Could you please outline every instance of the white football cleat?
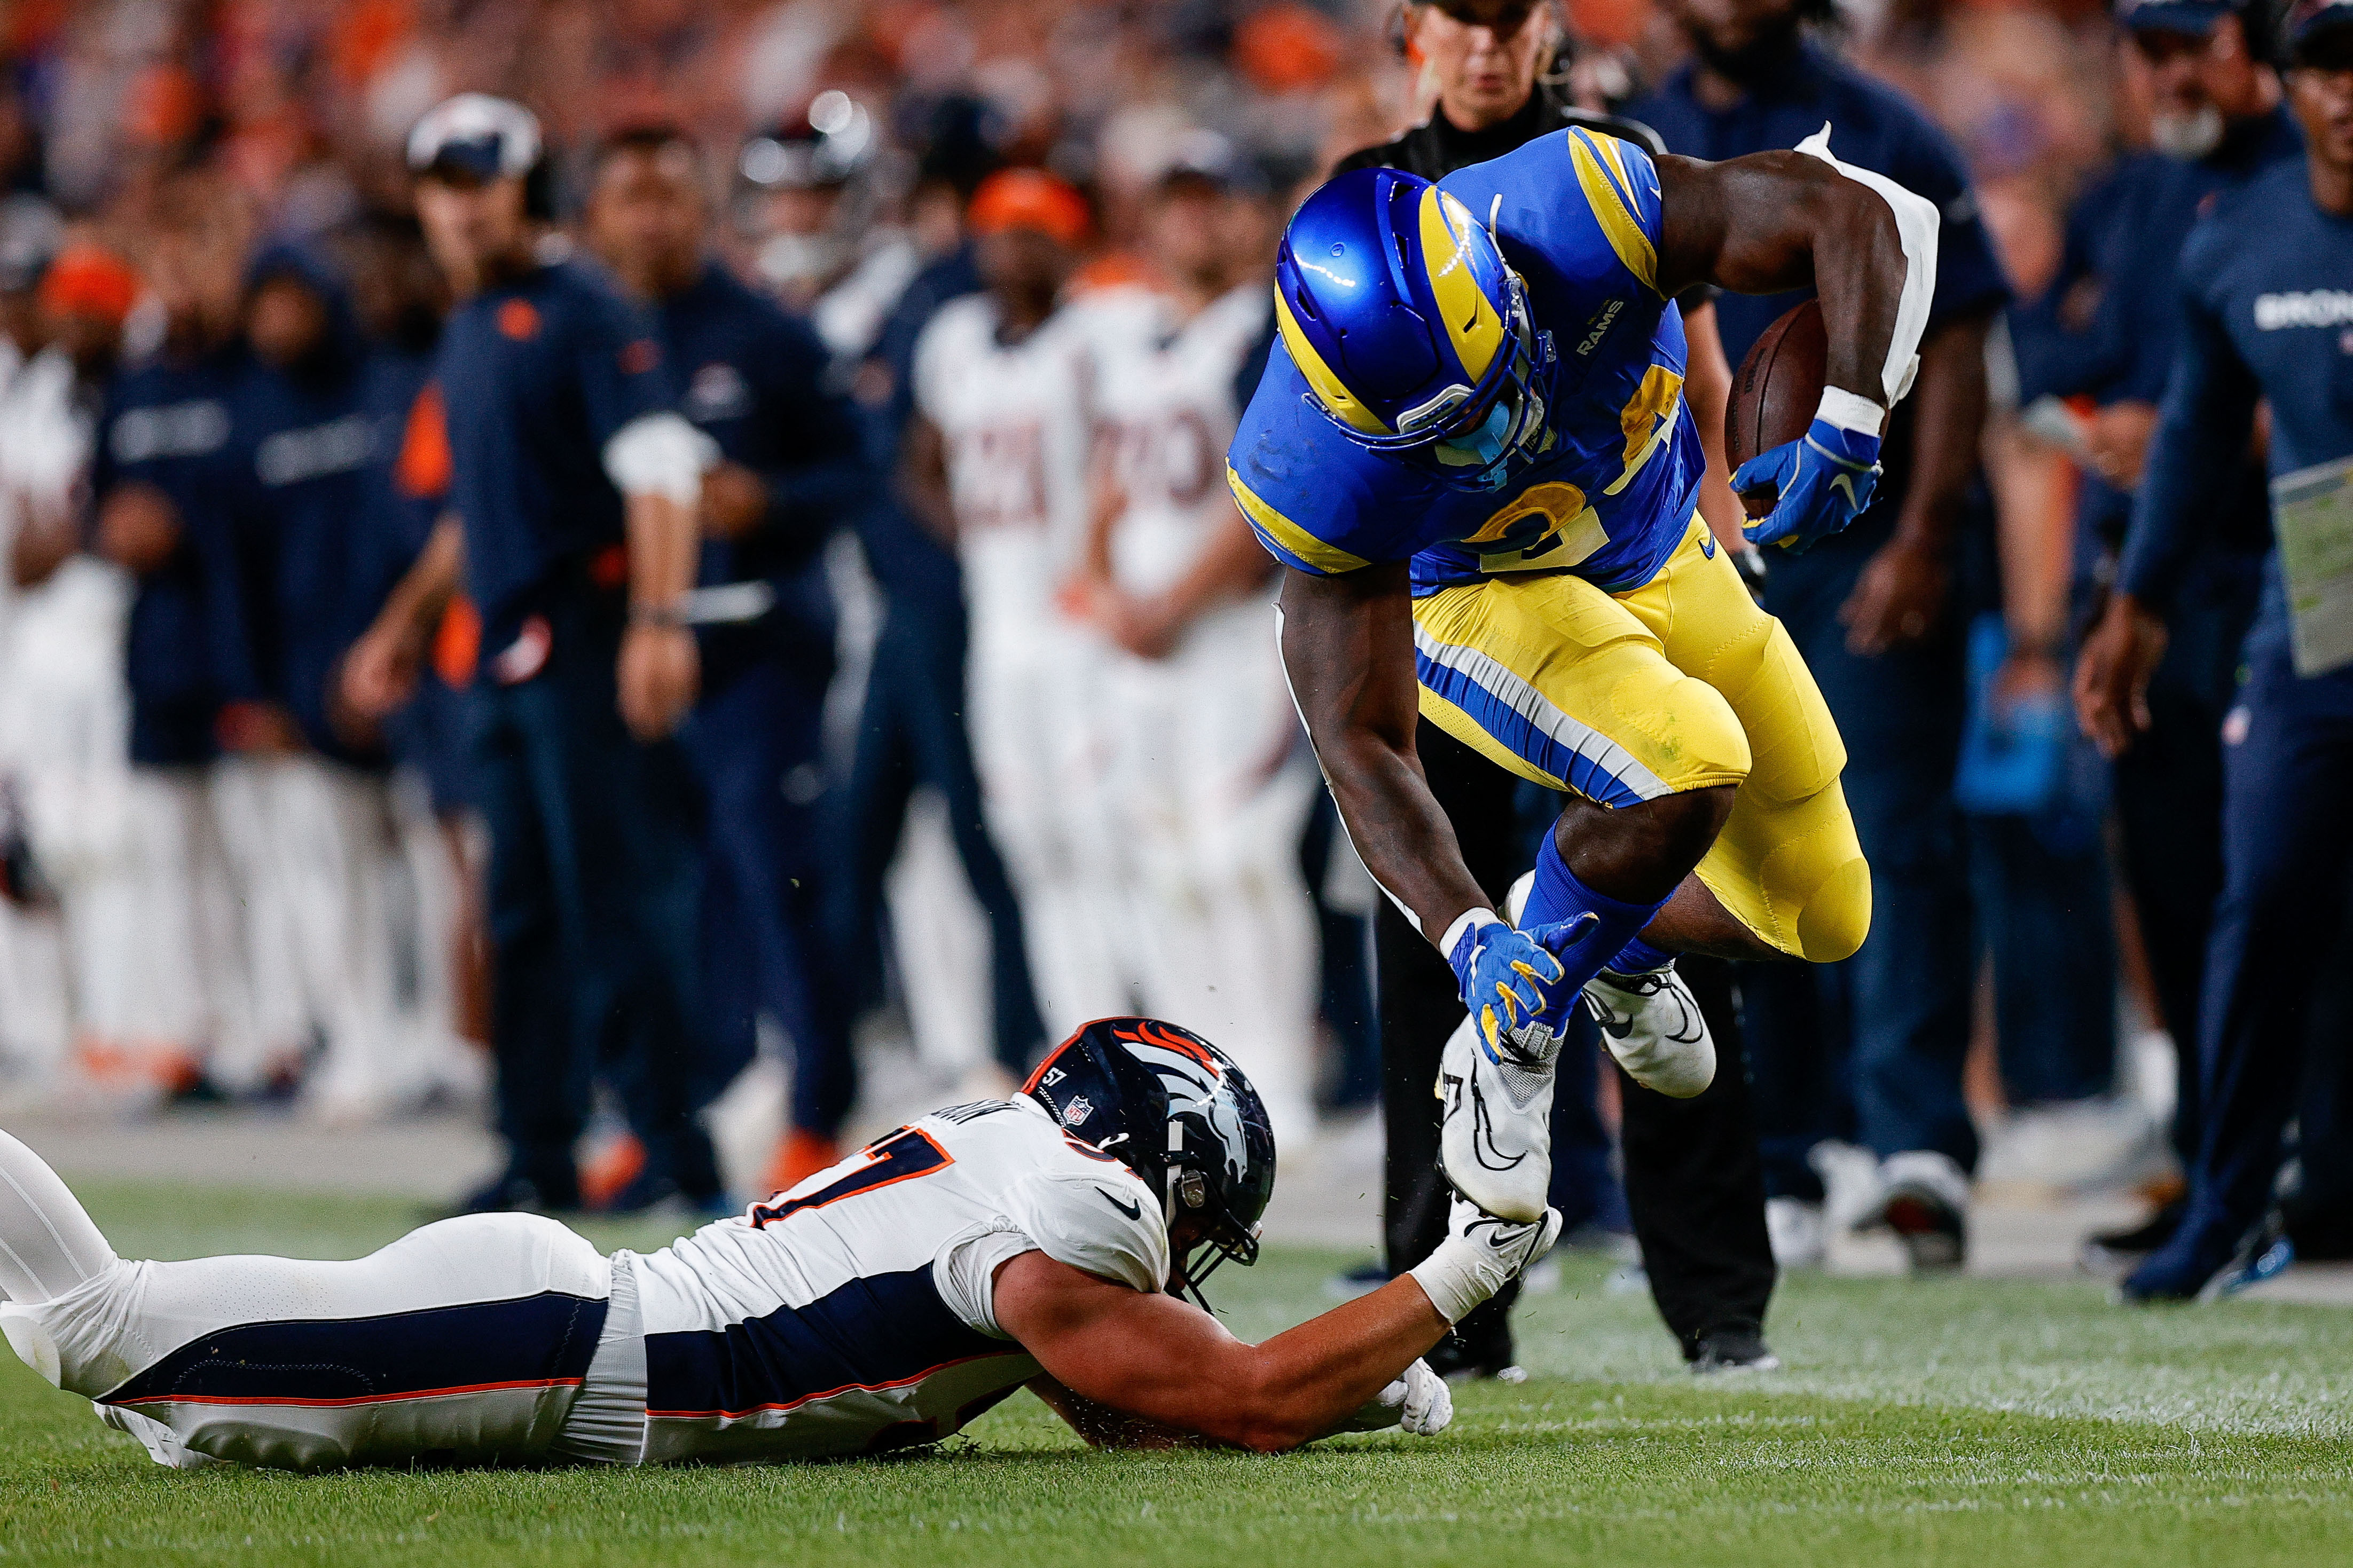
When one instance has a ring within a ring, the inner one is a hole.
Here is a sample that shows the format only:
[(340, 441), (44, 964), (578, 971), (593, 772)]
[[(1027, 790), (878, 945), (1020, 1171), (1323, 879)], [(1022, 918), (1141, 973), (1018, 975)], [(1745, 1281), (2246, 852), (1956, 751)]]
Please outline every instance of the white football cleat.
[(1583, 994), (1597, 1021), (1607, 1049), (1636, 1083), (1673, 1099), (1691, 1099), (1709, 1088), (1716, 1071), (1716, 1053), (1710, 1032), (1696, 1001), (1672, 963), (1662, 968), (1631, 975), (1603, 971), (1585, 985)]
[(1448, 1180), (1461, 1195), (1495, 1216), (1521, 1224), (1540, 1221), (1546, 1211), (1550, 1173), (1549, 1117), (1553, 1102), (1558, 1037), (1540, 1026), (1515, 1031), (1504, 1039), (1500, 1062), (1487, 1056), (1476, 1022), (1467, 1015), (1449, 1038), (1442, 1053), (1438, 1089), (1441, 1102), (1441, 1163)]

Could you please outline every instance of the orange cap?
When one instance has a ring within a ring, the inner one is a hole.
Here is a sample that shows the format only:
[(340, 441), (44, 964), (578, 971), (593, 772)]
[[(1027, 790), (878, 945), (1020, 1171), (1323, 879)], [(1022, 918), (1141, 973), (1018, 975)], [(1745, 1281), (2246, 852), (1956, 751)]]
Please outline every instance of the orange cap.
[(1054, 175), (1035, 168), (1010, 168), (991, 175), (976, 191), (966, 211), (966, 224), (976, 237), (1018, 227), (1039, 231), (1071, 247), (1082, 246), (1091, 232), (1091, 216), (1086, 201), (1075, 188)]
[(41, 306), (55, 314), (83, 313), (100, 316), (118, 327), (132, 308), (142, 287), (135, 272), (126, 264), (100, 247), (84, 241), (67, 245), (54, 259), (39, 288)]

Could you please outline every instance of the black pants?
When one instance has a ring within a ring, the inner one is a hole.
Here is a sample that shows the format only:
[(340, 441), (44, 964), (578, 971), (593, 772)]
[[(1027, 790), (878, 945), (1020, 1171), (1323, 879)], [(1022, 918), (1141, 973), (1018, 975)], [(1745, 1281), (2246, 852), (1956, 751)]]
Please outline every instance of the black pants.
[[(1728, 964), (1685, 957), (1679, 964), (1708, 1019), (1720, 1053), (1715, 1082), (1701, 1096), (1679, 1101), (1640, 1088), (1621, 1074), (1626, 1194), (1655, 1302), (1688, 1359), (1706, 1335), (1732, 1328), (1760, 1328), (1777, 1276), (1763, 1218), (1763, 1173)], [(1388, 900), (1383, 900), (1376, 929), (1386, 1133), (1385, 1247), (1392, 1271), (1410, 1268), (1433, 1251), (1445, 1236), (1448, 1190), (1439, 1164), (1438, 1102), (1432, 1092), (1445, 1041), (1463, 1016), (1451, 968)], [(1515, 819), (1514, 776), (1426, 721), (1419, 726), (1417, 745), (1433, 793), (1453, 825), (1467, 866), (1499, 911), (1513, 880), (1533, 862)], [(1484, 1327), (1481, 1313), (1508, 1311), (1508, 1296), (1464, 1322), (1466, 1337)]]

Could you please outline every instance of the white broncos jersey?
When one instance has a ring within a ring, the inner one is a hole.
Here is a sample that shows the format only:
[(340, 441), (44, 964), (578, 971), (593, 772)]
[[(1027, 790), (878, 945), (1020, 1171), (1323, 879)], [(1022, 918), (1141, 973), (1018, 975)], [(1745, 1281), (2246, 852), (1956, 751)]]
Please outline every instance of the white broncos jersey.
[(954, 1433), (1040, 1371), (996, 1323), (992, 1278), (1001, 1263), (1029, 1249), (1145, 1292), (1164, 1288), (1169, 1250), (1159, 1198), (1125, 1166), (1065, 1133), (1050, 1113), (1027, 1097), (953, 1107), (921, 1118), (783, 1194), (646, 1257), (617, 1256), (635, 1268), (647, 1356), (645, 1461), (740, 1462), (843, 1456), (931, 1442)]
[(925, 327), (914, 350), (913, 387), (917, 406), (945, 437), (949, 486), (959, 533), (958, 549), (977, 633), (1027, 626), (1052, 616), (1052, 595), (1080, 563), (1089, 514), (1086, 473), (1090, 431), (1086, 345), (1072, 309), (1060, 310), (1020, 342), (1008, 346), (997, 339), (1000, 312), (993, 298), (981, 293), (950, 301)]
[(1253, 282), (1228, 291), (1181, 325), (1166, 298), (1143, 289), (1122, 289), (1089, 303), (1086, 319), (1094, 363), (1094, 411), (1112, 449), (1112, 477), (1125, 505), (1111, 539), (1114, 576), (1135, 594), (1163, 592), (1189, 571), (1214, 526), (1233, 507), (1224, 477), (1224, 457), (1239, 421), (1234, 383), (1241, 361), (1266, 326), (1272, 293), (1263, 282)]

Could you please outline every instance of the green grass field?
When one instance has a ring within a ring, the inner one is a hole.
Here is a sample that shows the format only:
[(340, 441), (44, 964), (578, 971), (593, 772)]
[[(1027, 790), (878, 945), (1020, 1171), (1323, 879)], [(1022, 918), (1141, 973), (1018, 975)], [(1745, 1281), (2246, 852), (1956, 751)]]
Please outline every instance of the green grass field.
[[(282, 1474), (169, 1471), (4, 1355), (0, 1363), (0, 1552), (12, 1562), (542, 1564), (608, 1563), (1267, 1564), (1271, 1568), (1590, 1561), (1620, 1565), (1879, 1564), (2326, 1564), (2353, 1560), (2353, 1311), (2273, 1303), (2125, 1314), (2091, 1285), (1799, 1279), (1785, 1283), (1770, 1329), (1788, 1372), (1697, 1384), (1683, 1372), (1645, 1298), (1604, 1292), (1600, 1266), (1576, 1263), (1565, 1289), (1522, 1310), (1526, 1384), (1458, 1389), (1455, 1426), (1439, 1439), (1351, 1438), (1287, 1456), (1089, 1454), (1025, 1394), (935, 1456), (786, 1468), (702, 1471)], [(121, 1252), (164, 1257), (251, 1249), (350, 1257), (400, 1234), (417, 1216), (398, 1203), (93, 1186), (84, 1194)], [(1330, 1257), (1288, 1250), (1217, 1281), (1237, 1331), (1255, 1338), (1318, 1310)], [(664, 1237), (612, 1229), (599, 1242), (646, 1247)]]

